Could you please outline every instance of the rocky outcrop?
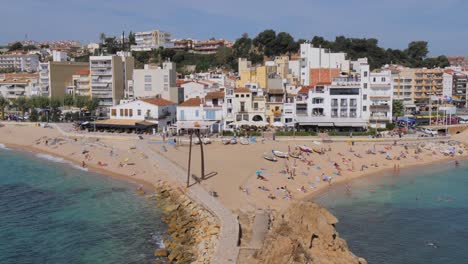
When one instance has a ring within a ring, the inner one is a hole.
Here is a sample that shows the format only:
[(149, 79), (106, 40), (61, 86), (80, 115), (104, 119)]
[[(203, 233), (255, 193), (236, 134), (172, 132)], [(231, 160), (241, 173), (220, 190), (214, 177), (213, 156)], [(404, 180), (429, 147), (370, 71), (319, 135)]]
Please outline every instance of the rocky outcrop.
[(168, 186), (161, 185), (157, 189), (157, 194), (158, 205), (162, 210), (164, 214), (164, 220), (168, 226), (168, 236), (164, 241), (165, 249), (154, 252), (162, 256), (164, 252), (168, 253), (167, 257), (168, 263), (210, 263), (218, 239), (218, 235), (220, 228), (216, 218), (202, 207), (195, 203), (179, 191), (174, 191)]
[(297, 201), (291, 204), (289, 208), (283, 212), (276, 213), (272, 214), (272, 220), (270, 225), (270, 229), (262, 248), (252, 255), (247, 262), (252, 264), (261, 263), (296, 264), (303, 263), (326, 264), (346, 263), (357, 264), (364, 264), (368, 263), (364, 259), (356, 257), (349, 249), (345, 241), (341, 239), (335, 229), (335, 224), (339, 221), (332, 214), (325, 209), (314, 203)]

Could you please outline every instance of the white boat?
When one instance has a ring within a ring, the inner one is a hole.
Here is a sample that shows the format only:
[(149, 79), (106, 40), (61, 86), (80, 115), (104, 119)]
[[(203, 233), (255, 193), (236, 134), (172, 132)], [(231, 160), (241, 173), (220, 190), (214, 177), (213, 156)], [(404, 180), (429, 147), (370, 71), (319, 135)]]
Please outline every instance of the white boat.
[(197, 145), (200, 144), (200, 141), (196, 136), (193, 140), (193, 144)]
[(227, 145), (230, 144), (230, 139), (222, 139), (222, 143), (223, 145)]
[(310, 148), (304, 145), (301, 146), (299, 146), (299, 148), (302, 152), (311, 153), (314, 151)]
[(211, 140), (208, 138), (206, 137), (202, 139), (203, 144), (208, 145), (206, 144), (211, 144)]
[(266, 154), (263, 155), (264, 159), (265, 159), (269, 161), (276, 162), (278, 161), (274, 156)]
[(241, 138), (239, 142), (240, 142), (241, 145), (249, 145), (249, 140), (246, 138)]
[(237, 139), (236, 138), (232, 138), (231, 140), (230, 138), (230, 144), (237, 144)]
[(272, 150), (272, 153), (277, 157), (282, 158), (286, 158), (288, 157), (288, 153), (287, 152), (283, 152), (275, 150)]

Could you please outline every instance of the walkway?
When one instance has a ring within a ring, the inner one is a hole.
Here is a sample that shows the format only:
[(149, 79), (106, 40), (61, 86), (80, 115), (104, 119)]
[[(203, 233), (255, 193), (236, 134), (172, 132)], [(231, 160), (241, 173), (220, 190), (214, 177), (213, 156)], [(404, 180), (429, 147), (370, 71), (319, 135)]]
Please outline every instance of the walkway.
[[(211, 263), (237, 263), (237, 259), (239, 252), (238, 242), (239, 236), (239, 224), (237, 219), (233, 213), (222, 205), (217, 199), (209, 195), (207, 191), (200, 185), (193, 185), (188, 189), (187, 196), (202, 205), (219, 219), (221, 227), (218, 240), (218, 244)], [(170, 160), (148, 147), (148, 141), (138, 141), (136, 144), (139, 149), (144, 151), (151, 158), (158, 163), (161, 168), (167, 171), (168, 175), (174, 176), (182, 186), (186, 183), (187, 172)]]

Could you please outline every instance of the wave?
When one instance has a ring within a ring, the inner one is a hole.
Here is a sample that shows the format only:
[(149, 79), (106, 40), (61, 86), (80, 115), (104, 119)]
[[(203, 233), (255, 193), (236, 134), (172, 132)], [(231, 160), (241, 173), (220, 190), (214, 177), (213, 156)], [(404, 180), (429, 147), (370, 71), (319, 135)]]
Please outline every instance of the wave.
[(11, 150), (4, 145), (4, 144), (0, 144), (0, 149), (9, 150)]
[(84, 168), (75, 164), (74, 163), (59, 157), (56, 157), (51, 155), (39, 153), (35, 154), (36, 157), (48, 160), (52, 162), (60, 163), (69, 165), (76, 169), (78, 169), (84, 171), (88, 171), (88, 169), (86, 168)]

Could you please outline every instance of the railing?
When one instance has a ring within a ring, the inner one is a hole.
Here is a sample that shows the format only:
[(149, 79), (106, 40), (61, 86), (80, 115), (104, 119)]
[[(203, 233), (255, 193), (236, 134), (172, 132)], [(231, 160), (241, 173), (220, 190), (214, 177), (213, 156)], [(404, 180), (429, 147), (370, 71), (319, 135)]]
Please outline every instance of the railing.
[(331, 107), (338, 107), (338, 103), (333, 103), (332, 102)]
[(390, 106), (386, 105), (371, 105), (370, 108), (370, 110), (390, 110)]

